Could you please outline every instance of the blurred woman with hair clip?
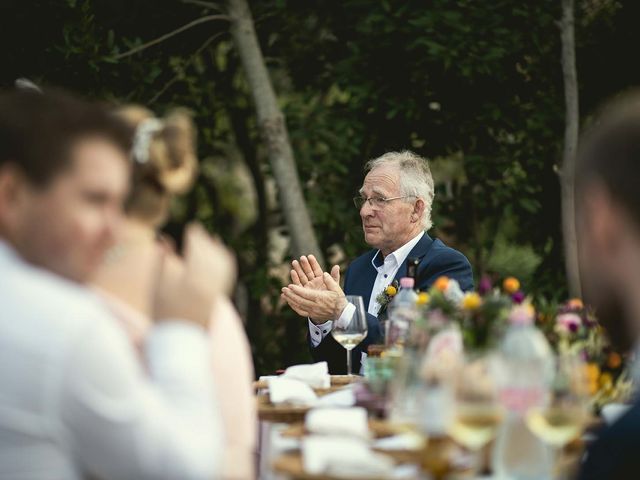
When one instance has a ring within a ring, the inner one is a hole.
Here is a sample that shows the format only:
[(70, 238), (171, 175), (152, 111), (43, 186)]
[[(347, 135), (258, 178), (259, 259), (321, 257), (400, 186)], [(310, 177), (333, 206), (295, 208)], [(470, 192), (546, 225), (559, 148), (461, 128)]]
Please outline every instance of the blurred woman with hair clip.
[[(105, 297), (134, 343), (140, 346), (151, 321), (151, 293), (159, 257), (166, 253), (168, 247), (160, 241), (159, 230), (168, 221), (171, 198), (189, 191), (195, 181), (198, 163), (195, 151), (195, 127), (187, 111), (175, 109), (162, 119), (155, 118), (151, 112), (140, 106), (126, 106), (116, 112), (136, 128), (132, 157), (132, 185), (126, 208), (127, 215), (119, 240), (93, 281), (93, 285)], [(252, 394), (253, 368), (250, 349), (241, 320), (228, 297), (235, 281), (235, 267), (231, 255), (226, 253), (227, 265), (221, 266), (228, 279), (224, 294), (216, 302), (211, 314), (215, 318), (210, 331), (213, 354), (212, 372), (215, 378), (226, 438), (224, 479), (254, 479), (254, 453), (257, 431), (256, 412)], [(180, 268), (181, 261), (177, 255), (169, 254), (170, 261), (165, 260), (163, 268)]]

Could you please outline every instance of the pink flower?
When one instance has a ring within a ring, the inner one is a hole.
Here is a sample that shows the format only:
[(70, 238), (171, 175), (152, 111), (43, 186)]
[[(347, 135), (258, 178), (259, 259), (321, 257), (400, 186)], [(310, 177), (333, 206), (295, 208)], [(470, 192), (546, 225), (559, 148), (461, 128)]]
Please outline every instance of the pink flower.
[(527, 325), (532, 323), (534, 319), (535, 312), (531, 304), (523, 303), (524, 304), (517, 305), (512, 308), (509, 314), (508, 320), (513, 324), (520, 325)]
[(557, 316), (556, 322), (556, 328), (567, 333), (571, 332), (572, 333), (577, 331), (582, 324), (582, 320), (580, 316), (574, 313), (564, 313)]

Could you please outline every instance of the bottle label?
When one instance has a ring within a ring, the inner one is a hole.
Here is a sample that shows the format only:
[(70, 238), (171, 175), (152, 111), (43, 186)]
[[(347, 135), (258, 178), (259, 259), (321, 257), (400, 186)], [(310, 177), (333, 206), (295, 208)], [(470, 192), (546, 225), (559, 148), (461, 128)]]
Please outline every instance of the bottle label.
[(501, 390), (500, 395), (501, 402), (504, 407), (509, 410), (519, 414), (523, 414), (533, 407), (540, 405), (543, 402), (545, 393), (543, 388), (537, 387), (513, 387), (511, 388), (506, 388)]

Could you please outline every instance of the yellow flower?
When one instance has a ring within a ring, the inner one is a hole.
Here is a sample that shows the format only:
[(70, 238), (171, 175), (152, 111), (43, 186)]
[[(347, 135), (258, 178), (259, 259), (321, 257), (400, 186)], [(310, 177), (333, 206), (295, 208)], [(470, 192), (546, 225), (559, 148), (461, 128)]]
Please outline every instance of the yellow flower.
[(385, 292), (388, 295), (392, 297), (396, 295), (397, 293), (397, 288), (392, 285), (390, 285), (386, 287)]
[(595, 363), (587, 363), (585, 366), (585, 375), (588, 381), (591, 382), (597, 382), (598, 379), (600, 375), (600, 367)]
[(462, 308), (466, 310), (475, 310), (480, 307), (482, 303), (482, 299), (478, 293), (474, 292), (469, 292), (464, 295), (462, 302)]
[(434, 284), (435, 288), (440, 291), (443, 292), (447, 289), (449, 282), (449, 278), (445, 276), (441, 276), (436, 279), (436, 280)]
[(503, 282), (503, 287), (506, 292), (510, 294), (512, 294), (516, 292), (520, 289), (520, 283), (518, 279), (514, 277), (507, 277)]
[(416, 303), (419, 305), (425, 305), (429, 303), (430, 299), (430, 298), (429, 294), (425, 292), (421, 292), (420, 294), (419, 292), (418, 298)]
[(573, 310), (580, 310), (584, 308), (584, 305), (581, 299), (577, 298), (573, 298), (568, 301), (568, 307)]
[(609, 390), (614, 387), (613, 386), (613, 378), (611, 374), (607, 372), (605, 372), (600, 376), (599, 380), (599, 384), (600, 388), (607, 390)]

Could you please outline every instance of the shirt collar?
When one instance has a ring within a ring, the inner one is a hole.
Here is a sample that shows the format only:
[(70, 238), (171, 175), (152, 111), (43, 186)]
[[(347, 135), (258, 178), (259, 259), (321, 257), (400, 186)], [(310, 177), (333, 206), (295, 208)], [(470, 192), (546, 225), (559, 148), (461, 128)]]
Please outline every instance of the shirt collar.
[[(392, 257), (395, 261), (397, 265), (401, 265), (406, 259), (411, 251), (415, 246), (422, 238), (426, 232), (422, 231), (415, 236), (415, 237), (405, 244), (393, 252), (388, 255), (387, 258)], [(374, 268), (377, 270), (383, 266), (385, 260), (380, 253), (380, 250), (378, 250), (372, 259), (371, 262)]]

